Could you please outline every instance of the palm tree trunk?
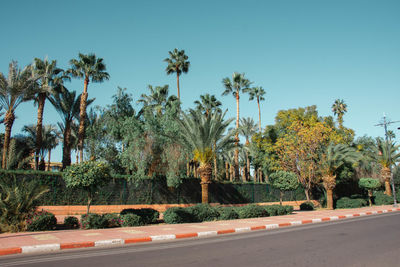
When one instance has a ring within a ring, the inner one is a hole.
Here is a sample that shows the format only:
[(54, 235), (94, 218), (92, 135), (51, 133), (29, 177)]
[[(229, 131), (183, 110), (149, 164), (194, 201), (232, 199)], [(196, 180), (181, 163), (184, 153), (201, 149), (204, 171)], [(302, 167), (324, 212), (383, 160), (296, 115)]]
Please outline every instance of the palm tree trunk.
[(217, 161), (216, 152), (216, 143), (214, 140), (214, 153), (213, 157), (214, 165), (214, 177), (215, 181), (217, 179), (218, 171)]
[(40, 93), (38, 96), (38, 101), (39, 99), (38, 106), (37, 120), (36, 131), (36, 138), (35, 157), (35, 169), (38, 170), (39, 168), (38, 163), (39, 165), (39, 158), (40, 150), (42, 146), (42, 131), (43, 115), (46, 97), (46, 93)]
[(282, 207), (283, 198), (284, 194), (282, 190), (280, 190), (280, 204)]
[(225, 179), (228, 180), (229, 180), (229, 163), (227, 162), (225, 162), (225, 177), (226, 175)]
[(329, 188), (325, 191), (327, 191), (327, 209), (333, 210), (333, 190)]
[[(236, 147), (234, 157), (234, 165), (235, 170), (234, 179), (237, 180), (239, 179), (239, 147), (238, 149), (239, 143), (239, 134), (238, 132), (236, 133), (235, 138), (235, 145)], [(239, 91), (237, 88), (236, 93), (236, 97), (237, 113), (236, 126), (236, 130), (238, 131), (239, 127)]]
[(384, 180), (385, 188), (385, 194), (389, 196), (392, 196), (392, 192), (390, 182), (391, 173), (390, 168), (386, 167), (382, 167), (381, 171), (381, 175)]
[(372, 202), (373, 192), (372, 190), (368, 190), (369, 204), (369, 206), (372, 206)]
[(258, 95), (257, 98), (258, 109), (259, 115), (259, 128), (261, 134), (261, 118), (260, 103)]
[(199, 167), (199, 171), (201, 179), (202, 198), (202, 203), (205, 204), (209, 203), (208, 188), (211, 179), (212, 173), (212, 169), (211, 164), (208, 163), (204, 165)]
[(65, 128), (64, 130), (63, 151), (62, 166), (62, 170), (71, 165), (71, 148), (70, 141), (71, 131), (71, 127), (70, 122), (66, 122)]
[(51, 163), (51, 149), (48, 149), (48, 162), (47, 171), (50, 171)]
[(87, 89), (89, 82), (89, 78), (85, 76), (84, 86), (84, 90), (81, 96), (80, 107), (80, 122), (78, 134), (78, 144), (80, 155), (80, 161), (83, 162), (83, 151), (85, 132), (85, 126), (86, 112), (87, 100), (88, 96)]
[(177, 71), (177, 96), (180, 101), (180, 91), (179, 78), (179, 74)]
[(323, 184), (326, 190), (327, 194), (327, 209), (333, 209), (333, 191), (336, 185), (336, 175), (334, 175), (330, 174), (332, 175), (327, 175), (322, 178), (323, 180)]
[[(250, 160), (248, 151), (246, 151), (246, 180), (248, 180), (249, 182), (250, 178)], [(246, 146), (250, 145), (249, 144), (249, 140), (247, 138), (246, 142)]]
[(15, 120), (15, 116), (12, 112), (8, 111), (7, 110), (4, 120), (5, 128), (5, 132), (3, 148), (2, 168), (5, 169), (7, 168), (7, 159), (10, 141), (11, 136), (11, 132), (14, 120)]

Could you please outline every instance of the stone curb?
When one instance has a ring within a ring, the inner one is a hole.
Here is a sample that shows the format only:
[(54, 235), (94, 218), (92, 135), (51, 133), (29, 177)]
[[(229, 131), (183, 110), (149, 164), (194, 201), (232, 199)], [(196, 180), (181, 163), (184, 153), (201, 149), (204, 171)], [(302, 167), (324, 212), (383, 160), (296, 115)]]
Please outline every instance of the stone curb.
[(276, 224), (271, 224), (256, 226), (221, 230), (215, 231), (195, 232), (179, 234), (159, 235), (139, 238), (121, 239), (114, 239), (95, 241), (76, 242), (55, 244), (50, 244), (27, 246), (0, 249), (0, 256), (4, 255), (33, 253), (55, 251), (69, 249), (91, 247), (97, 247), (138, 243), (158, 241), (178, 239), (212, 236), (235, 233), (263, 230), (267, 230), (300, 225), (324, 222), (370, 215), (379, 214), (397, 211), (400, 211), (400, 207), (396, 209), (390, 209), (375, 211), (327, 217), (308, 220), (295, 221)]

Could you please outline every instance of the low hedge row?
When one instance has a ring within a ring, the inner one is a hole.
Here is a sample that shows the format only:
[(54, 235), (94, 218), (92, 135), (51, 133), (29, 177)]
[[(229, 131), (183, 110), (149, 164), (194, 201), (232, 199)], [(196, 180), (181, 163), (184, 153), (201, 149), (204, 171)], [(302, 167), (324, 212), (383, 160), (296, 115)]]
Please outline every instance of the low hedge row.
[(164, 223), (171, 224), (186, 223), (219, 220), (225, 220), (238, 219), (262, 217), (282, 215), (293, 213), (293, 207), (291, 206), (270, 205), (268, 206), (248, 205), (240, 207), (223, 207), (221, 206), (213, 207), (207, 204), (199, 204), (188, 208), (175, 207), (167, 209), (164, 213)]

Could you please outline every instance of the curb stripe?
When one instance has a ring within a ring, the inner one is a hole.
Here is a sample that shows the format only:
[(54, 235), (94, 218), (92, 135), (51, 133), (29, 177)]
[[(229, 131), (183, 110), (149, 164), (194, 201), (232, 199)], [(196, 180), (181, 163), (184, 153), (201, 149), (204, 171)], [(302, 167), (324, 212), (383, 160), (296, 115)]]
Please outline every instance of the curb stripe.
[(198, 234), (196, 233), (187, 233), (183, 234), (178, 234), (174, 235), (176, 236), (176, 240), (177, 239), (185, 238), (198, 237)]
[(94, 247), (95, 245), (95, 243), (93, 242), (74, 242), (70, 243), (64, 243), (60, 244), (60, 248), (61, 250), (64, 249), (83, 248), (86, 247)]
[(60, 244), (44, 244), (42, 245), (24, 246), (21, 247), (22, 251), (22, 253), (42, 252), (43, 252), (60, 250)]
[(217, 234), (225, 234), (234, 233), (235, 231), (235, 229), (228, 229), (224, 230), (221, 230), (217, 231)]
[(277, 225), (280, 227), (284, 227), (291, 226), (291, 223), (281, 223)]
[(7, 255), (14, 254), (18, 254), (22, 253), (22, 248), (18, 247), (14, 247), (16, 248), (10, 248), (0, 249), (0, 255)]
[(150, 242), (152, 241), (152, 238), (150, 237), (145, 237), (141, 238), (135, 238), (125, 239), (124, 242), (125, 244), (134, 243)]
[(265, 230), (266, 228), (266, 226), (262, 225), (264, 226), (254, 226), (250, 228), (252, 231), (257, 230)]
[(124, 244), (124, 240), (122, 239), (111, 239), (109, 240), (105, 240), (95, 241), (94, 246), (95, 244), (95, 247), (101, 246), (118, 245)]
[(153, 240), (151, 241), (168, 240), (174, 239), (177, 237), (173, 234), (169, 234), (171, 235), (163, 235), (151, 236), (149, 237)]
[(306, 224), (314, 222), (311, 220), (302, 220), (302, 222), (301, 220), (302, 224)]

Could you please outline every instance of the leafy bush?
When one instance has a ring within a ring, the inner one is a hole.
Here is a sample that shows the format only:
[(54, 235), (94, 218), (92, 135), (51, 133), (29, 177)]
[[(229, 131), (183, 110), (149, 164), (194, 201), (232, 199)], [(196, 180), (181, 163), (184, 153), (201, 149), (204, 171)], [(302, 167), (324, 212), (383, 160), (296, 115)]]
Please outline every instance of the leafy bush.
[(314, 204), (311, 202), (303, 202), (300, 206), (300, 210), (303, 211), (310, 211), (315, 209)]
[(55, 215), (49, 212), (43, 210), (41, 211), (35, 212), (27, 218), (26, 222), (27, 224), (27, 230), (30, 231), (39, 231), (54, 230), (56, 226), (57, 222)]
[(137, 215), (142, 218), (143, 223), (145, 224), (149, 224), (156, 223), (159, 217), (159, 212), (156, 210), (149, 208), (144, 208), (142, 209), (125, 209), (121, 211), (120, 215), (133, 214)]
[(164, 213), (164, 222), (168, 224), (173, 224), (184, 223), (193, 222), (194, 220), (193, 216), (187, 209), (179, 207), (174, 207), (167, 209)]
[(96, 214), (89, 214), (91, 213), (82, 215), (81, 220), (81, 224), (83, 229), (98, 229), (107, 228), (108, 224), (108, 221), (106, 217), (102, 215)]
[(293, 213), (294, 209), (294, 207), (289, 205), (286, 205), (284, 206), (286, 210), (286, 214), (290, 214)]
[(376, 191), (378, 192), (374, 192), (373, 197), (375, 206), (376, 205), (389, 205), (394, 203), (393, 197), (391, 196), (386, 195), (383, 191)]
[(122, 226), (124, 227), (128, 227), (139, 226), (144, 225), (144, 223), (141, 217), (135, 214), (131, 213), (126, 213), (128, 214), (121, 215)]
[(81, 226), (80, 225), (78, 218), (73, 216), (69, 216), (64, 219), (64, 226), (69, 229), (77, 229)]
[(336, 208), (357, 208), (362, 207), (367, 205), (367, 201), (364, 199), (356, 198), (354, 199), (346, 197), (341, 197), (343, 198), (338, 199), (336, 203)]
[(266, 205), (268, 206), (263, 206), (266, 211), (267, 212), (269, 216), (273, 216), (284, 215), (289, 214), (293, 212), (293, 207), (288, 205), (280, 206), (282, 205)]
[(121, 227), (122, 222), (118, 214), (109, 213), (107, 214), (103, 214), (104, 219), (107, 221), (106, 229), (107, 228)]
[(298, 178), (296, 174), (292, 172), (281, 171), (277, 171), (277, 172), (272, 173), (269, 177), (270, 184), (275, 188), (279, 189), (280, 191), (280, 203), (282, 206), (283, 196), (283, 192), (286, 191), (292, 191), (298, 188), (299, 186)]
[(269, 216), (268, 212), (262, 206), (252, 205), (245, 205), (247, 206), (238, 207), (236, 210), (238, 214), (240, 219), (249, 218), (264, 217)]
[(219, 215), (218, 219), (221, 220), (229, 220), (238, 219), (239, 217), (238, 213), (236, 212), (234, 208), (230, 207), (223, 207), (219, 206), (221, 207), (217, 207), (217, 212), (218, 210)]
[(208, 204), (197, 204), (197, 205), (187, 208), (187, 210), (192, 216), (194, 222), (212, 221), (218, 219), (219, 215), (218, 211), (213, 207), (212, 207)]

